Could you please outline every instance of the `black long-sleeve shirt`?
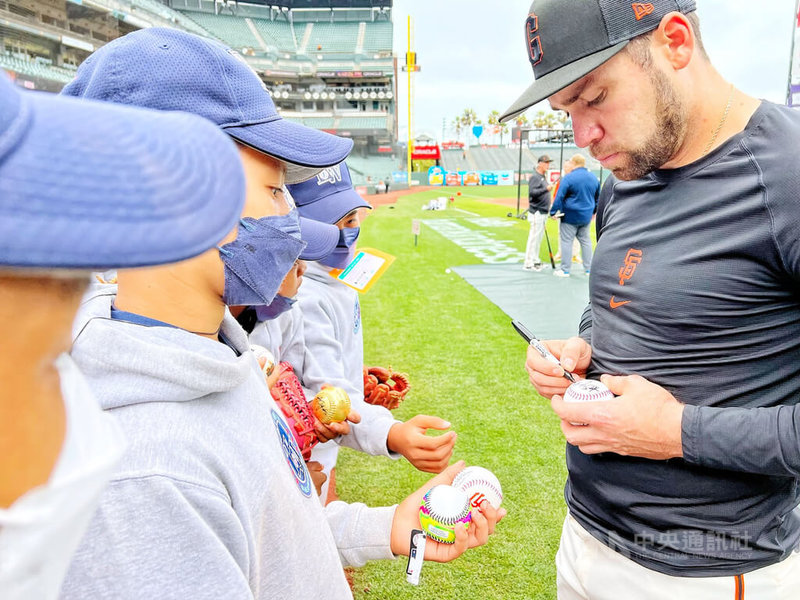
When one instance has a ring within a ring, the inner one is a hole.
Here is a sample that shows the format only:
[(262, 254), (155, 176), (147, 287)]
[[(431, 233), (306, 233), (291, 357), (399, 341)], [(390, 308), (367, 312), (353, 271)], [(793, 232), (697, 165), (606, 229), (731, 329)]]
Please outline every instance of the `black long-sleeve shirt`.
[(564, 492), (572, 515), (591, 533), (650, 569), (677, 576), (712, 576), (742, 573), (782, 560), (799, 544), (800, 534), (800, 376), (800, 155), (793, 151), (800, 140), (800, 113), (763, 102), (743, 131), (697, 162), (677, 169), (657, 171), (638, 181), (616, 183), (611, 201), (603, 204), (590, 284), (591, 303), (581, 322), (581, 335), (592, 344), (590, 374), (638, 374), (665, 388), (685, 405), (682, 426), (683, 457), (662, 462), (612, 454), (586, 455), (574, 446), (567, 446), (568, 483)]
[(550, 194), (548, 190), (548, 185), (545, 177), (536, 171), (534, 171), (530, 178), (528, 183), (529, 189), (529, 213), (542, 212), (547, 213), (550, 207)]

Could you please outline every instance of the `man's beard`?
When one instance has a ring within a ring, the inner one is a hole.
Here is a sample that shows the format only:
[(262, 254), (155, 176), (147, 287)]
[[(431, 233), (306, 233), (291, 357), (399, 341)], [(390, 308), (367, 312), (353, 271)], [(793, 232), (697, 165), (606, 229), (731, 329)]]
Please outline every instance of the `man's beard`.
[(683, 105), (665, 75), (653, 67), (649, 74), (655, 93), (655, 131), (639, 148), (624, 152), (629, 158), (627, 164), (612, 169), (613, 174), (620, 180), (631, 180), (638, 179), (659, 168), (673, 157), (683, 140), (687, 129), (687, 116)]

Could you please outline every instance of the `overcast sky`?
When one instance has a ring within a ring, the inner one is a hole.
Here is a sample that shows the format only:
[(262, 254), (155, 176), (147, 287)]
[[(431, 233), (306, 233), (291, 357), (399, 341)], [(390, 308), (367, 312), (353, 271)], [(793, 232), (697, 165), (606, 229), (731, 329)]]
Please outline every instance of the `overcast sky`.
[[(407, 15), (411, 15), (413, 22), (413, 45), (423, 69), (414, 75), (414, 134), (427, 133), (438, 139), (442, 136), (443, 118), (446, 123), (446, 138), (454, 136), (449, 129), (450, 122), (466, 108), (473, 108), (484, 123), (491, 110), (504, 111), (533, 80), (523, 41), (523, 26), (531, 0), (394, 0), (394, 48), (398, 56), (398, 103), (400, 140), (407, 139), (407, 75), (400, 70), (407, 47)], [(794, 0), (697, 0), (704, 44), (714, 64), (724, 77), (748, 94), (780, 103), (785, 102), (793, 29)], [(529, 109), (529, 117), (541, 108), (550, 108), (546, 104)]]

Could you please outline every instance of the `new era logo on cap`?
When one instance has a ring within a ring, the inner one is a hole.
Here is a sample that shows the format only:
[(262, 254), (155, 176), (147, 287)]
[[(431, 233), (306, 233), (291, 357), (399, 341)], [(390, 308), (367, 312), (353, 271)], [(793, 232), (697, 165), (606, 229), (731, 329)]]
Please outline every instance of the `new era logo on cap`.
[(632, 6), (636, 20), (639, 21), (644, 17), (652, 13), (656, 8), (650, 3), (633, 3)]
[(335, 184), (342, 181), (341, 165), (335, 165), (335, 166), (324, 169), (318, 173), (316, 177), (317, 185), (319, 186), (327, 184)]

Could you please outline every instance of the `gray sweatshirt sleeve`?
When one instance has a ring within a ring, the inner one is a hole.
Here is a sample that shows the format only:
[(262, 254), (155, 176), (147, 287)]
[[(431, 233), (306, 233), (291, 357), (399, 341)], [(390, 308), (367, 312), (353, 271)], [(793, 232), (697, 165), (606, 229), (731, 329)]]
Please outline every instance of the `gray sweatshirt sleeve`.
[[(711, 407), (685, 406), (682, 422), (682, 438), (685, 460), (704, 466), (736, 471), (799, 478), (800, 474), (800, 405), (793, 399), (794, 404), (776, 406), (743, 408), (735, 407)], [(771, 164), (761, 170), (771, 192), (765, 200), (769, 213), (772, 239), (784, 273), (784, 284), (788, 289), (797, 290), (800, 283), (800, 238), (797, 234), (797, 202), (796, 177), (791, 169), (787, 170), (782, 153), (775, 151), (769, 155), (778, 158), (779, 164)], [(771, 147), (780, 148), (780, 144), (771, 143)], [(790, 177), (783, 177), (786, 172), (790, 173)]]
[(683, 415), (682, 433), (684, 460), (706, 467), (796, 478), (800, 476), (800, 405), (764, 408), (702, 407), (686, 404)]
[(282, 346), (281, 347), (282, 359), (290, 363), (298, 374), (305, 371), (305, 336), (303, 320), (303, 314), (298, 306), (286, 313), (280, 316), (281, 322)]
[(122, 600), (148, 598), (201, 598), (252, 599), (252, 595), (246, 575), (248, 571), (248, 545), (240, 523), (226, 496), (214, 490), (160, 476), (113, 481), (104, 493), (102, 502), (74, 558), (62, 588), (61, 599), (112, 598)]
[(394, 559), (390, 546), (391, 528), (396, 506), (388, 507), (371, 508), (361, 503), (349, 504), (338, 500), (327, 505), (324, 510), (338, 550), (343, 566), (363, 566), (367, 561), (381, 559)]
[(363, 400), (363, 382), (359, 366), (358, 373), (359, 381), (353, 381), (347, 374), (343, 358), (345, 350), (336, 335), (334, 310), (325, 306), (324, 299), (314, 298), (313, 301), (306, 299), (302, 302), (303, 326), (306, 354), (302, 376), (303, 385), (316, 393), (324, 383), (343, 388), (350, 395), (351, 405), (361, 416), (361, 422), (350, 426), (350, 433), (337, 439), (340, 444), (369, 454), (397, 459), (401, 456), (387, 449), (387, 439), (389, 430), (395, 423), (399, 423), (386, 408), (368, 404)]

